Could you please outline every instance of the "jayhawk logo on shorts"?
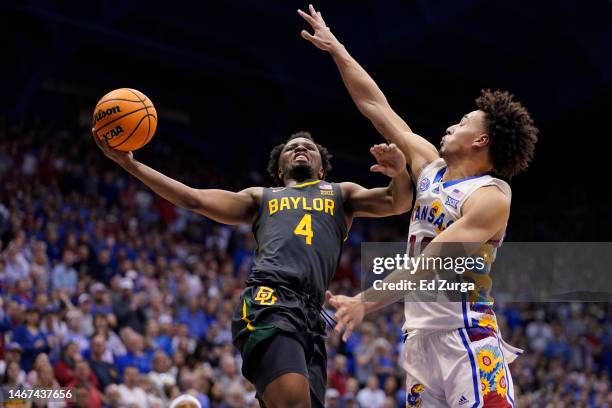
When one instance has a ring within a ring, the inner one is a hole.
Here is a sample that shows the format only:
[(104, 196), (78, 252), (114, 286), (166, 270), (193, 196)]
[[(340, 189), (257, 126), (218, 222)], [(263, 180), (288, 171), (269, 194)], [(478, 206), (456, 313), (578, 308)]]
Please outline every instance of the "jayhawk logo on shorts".
[(422, 405), (422, 399), (420, 395), (422, 394), (425, 388), (423, 384), (417, 383), (412, 386), (410, 390), (406, 397), (406, 408), (420, 408)]

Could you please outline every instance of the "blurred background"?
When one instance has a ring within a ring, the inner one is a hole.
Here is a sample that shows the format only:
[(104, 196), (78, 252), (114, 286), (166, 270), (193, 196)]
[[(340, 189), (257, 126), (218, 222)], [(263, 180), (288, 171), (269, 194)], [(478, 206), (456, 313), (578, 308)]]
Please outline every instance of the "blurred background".
[[(225, 227), (171, 206), (102, 156), (93, 143), (89, 131), (93, 106), (102, 95), (118, 87), (138, 88), (154, 101), (160, 119), (154, 141), (136, 153), (137, 159), (193, 187), (220, 187), (235, 190), (254, 185), (272, 185), (264, 170), (270, 149), (296, 131), (307, 130), (334, 154), (331, 181), (352, 180), (371, 187), (387, 183), (383, 176), (369, 174), (369, 147), (383, 139), (353, 105), (330, 57), (299, 37), (306, 25), (295, 12), (308, 2), (230, 0), (223, 2), (134, 2), (0, 1), (0, 30), (3, 47), (0, 106), (0, 216), (3, 337), (0, 341), (4, 384), (70, 384), (84, 391), (76, 406), (120, 406), (119, 400), (163, 406), (172, 395), (191, 389), (206, 406), (253, 406), (253, 389), (240, 377), (240, 362), (230, 344), (228, 319), (250, 265), (254, 243), (248, 228)], [(483, 88), (506, 88), (527, 106), (541, 132), (531, 169), (512, 180), (513, 198), (508, 241), (608, 241), (612, 210), (605, 195), (608, 123), (612, 93), (612, 1), (579, 1), (358, 1), (316, 2), (335, 35), (377, 81), (396, 110), (415, 130), (437, 146), (447, 127), (475, 108), (473, 102)], [(612, 368), (610, 305), (605, 303), (521, 304), (497, 306), (505, 338), (528, 352), (512, 366), (519, 407), (611, 407), (610, 376)], [(373, 317), (347, 345), (329, 335), (329, 406), (373, 406), (371, 402), (403, 407), (403, 375), (397, 361), (402, 314), (399, 305)], [(340, 292), (354, 293), (359, 283), (359, 243), (365, 240), (405, 240), (408, 214), (390, 219), (355, 222), (332, 288)]]

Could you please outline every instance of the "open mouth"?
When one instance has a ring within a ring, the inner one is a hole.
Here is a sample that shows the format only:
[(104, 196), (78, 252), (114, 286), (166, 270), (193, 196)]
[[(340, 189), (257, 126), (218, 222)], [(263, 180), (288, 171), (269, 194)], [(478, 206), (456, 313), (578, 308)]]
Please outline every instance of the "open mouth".
[(308, 157), (304, 154), (300, 153), (295, 155), (293, 160), (296, 161), (308, 161)]

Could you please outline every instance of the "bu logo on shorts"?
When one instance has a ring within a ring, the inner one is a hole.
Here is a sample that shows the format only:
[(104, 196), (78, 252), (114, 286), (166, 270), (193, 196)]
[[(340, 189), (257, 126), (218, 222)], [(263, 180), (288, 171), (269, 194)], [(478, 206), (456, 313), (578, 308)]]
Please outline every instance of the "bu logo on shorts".
[(276, 303), (277, 297), (273, 296), (274, 292), (274, 289), (264, 286), (260, 286), (254, 299), (254, 300), (258, 302), (262, 305), (272, 305)]

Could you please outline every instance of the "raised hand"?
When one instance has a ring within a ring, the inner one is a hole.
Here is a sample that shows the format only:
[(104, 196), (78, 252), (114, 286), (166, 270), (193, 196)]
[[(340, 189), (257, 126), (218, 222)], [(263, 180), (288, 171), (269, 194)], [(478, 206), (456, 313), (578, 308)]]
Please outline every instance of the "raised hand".
[(92, 129), (93, 138), (98, 147), (101, 149), (106, 156), (120, 165), (124, 165), (134, 160), (132, 152), (125, 152), (113, 149), (108, 145), (108, 141), (106, 139), (98, 137), (95, 129)]
[(404, 155), (398, 147), (394, 144), (378, 144), (371, 147), (370, 151), (377, 161), (377, 164), (371, 166), (370, 170), (373, 172), (379, 172), (389, 177), (394, 177), (400, 174), (406, 170), (406, 160)]
[(333, 47), (339, 44), (339, 43), (326, 24), (322, 17), (321, 13), (316, 11), (312, 5), (309, 5), (309, 14), (303, 11), (298, 9), (298, 14), (307, 21), (314, 31), (314, 35), (311, 35), (308, 31), (304, 30), (301, 31), (301, 36), (313, 44), (318, 48), (325, 51), (331, 51)]
[(334, 295), (327, 291), (326, 296), (327, 301), (336, 309), (335, 317), (338, 322), (334, 330), (342, 335), (342, 339), (346, 342), (354, 330), (362, 321), (365, 315), (365, 305), (360, 295), (350, 297), (342, 295)]

